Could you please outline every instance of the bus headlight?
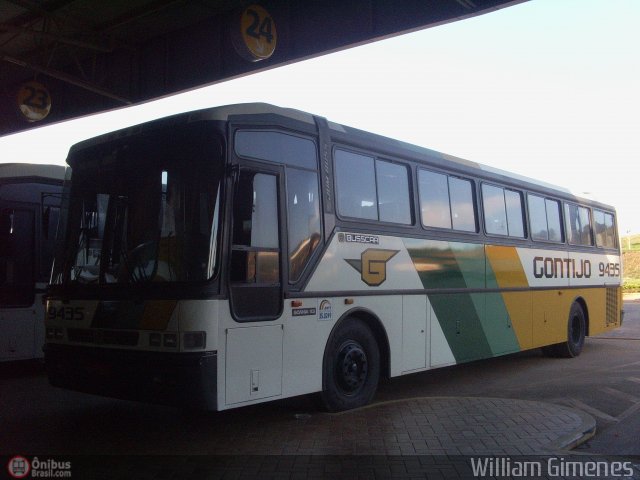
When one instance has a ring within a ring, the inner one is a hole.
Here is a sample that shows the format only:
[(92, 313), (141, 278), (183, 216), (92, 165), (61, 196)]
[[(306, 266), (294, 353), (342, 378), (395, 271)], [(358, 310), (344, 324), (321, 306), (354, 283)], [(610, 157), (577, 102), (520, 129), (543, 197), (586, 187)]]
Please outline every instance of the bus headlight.
[(200, 331), (202, 332), (183, 332), (183, 348), (188, 350), (193, 349), (204, 349), (206, 345), (206, 332)]

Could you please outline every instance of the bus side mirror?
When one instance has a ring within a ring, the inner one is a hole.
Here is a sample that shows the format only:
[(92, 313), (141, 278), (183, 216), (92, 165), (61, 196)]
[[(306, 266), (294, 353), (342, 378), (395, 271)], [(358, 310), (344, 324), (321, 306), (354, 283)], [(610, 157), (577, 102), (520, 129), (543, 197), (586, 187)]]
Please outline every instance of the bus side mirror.
[(13, 233), (13, 212), (7, 209), (0, 212), (0, 236), (7, 237)]
[(44, 210), (42, 216), (42, 230), (44, 240), (49, 238), (49, 228), (51, 211), (51, 207), (47, 206)]
[(12, 237), (14, 233), (14, 210), (7, 209), (0, 211), (0, 257), (9, 257), (14, 254), (12, 246), (13, 244)]

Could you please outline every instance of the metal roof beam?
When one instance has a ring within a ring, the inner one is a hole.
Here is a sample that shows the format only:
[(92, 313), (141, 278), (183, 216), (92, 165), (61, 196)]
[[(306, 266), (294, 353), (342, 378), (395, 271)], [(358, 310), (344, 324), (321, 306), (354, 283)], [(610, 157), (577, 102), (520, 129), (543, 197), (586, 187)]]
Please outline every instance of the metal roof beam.
[(5, 24), (0, 24), (0, 32), (4, 30), (5, 31), (26, 35), (30, 35), (77, 47), (108, 53), (112, 52), (113, 48), (110, 46), (103, 46), (95, 43), (91, 43), (73, 39), (63, 36), (39, 30)]
[(110, 92), (98, 86), (77, 78), (68, 74), (46, 67), (41, 66), (7, 55), (0, 53), (0, 60), (14, 64), (41, 74), (49, 76), (70, 84), (84, 89), (105, 97), (110, 98), (124, 104), (131, 104), (133, 102), (125, 98)]

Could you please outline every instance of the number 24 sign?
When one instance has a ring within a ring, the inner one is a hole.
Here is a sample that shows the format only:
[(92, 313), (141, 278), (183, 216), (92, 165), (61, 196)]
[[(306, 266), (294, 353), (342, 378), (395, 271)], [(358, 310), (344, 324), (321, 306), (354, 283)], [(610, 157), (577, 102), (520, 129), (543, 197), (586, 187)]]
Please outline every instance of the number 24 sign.
[(267, 10), (260, 6), (255, 4), (247, 7), (241, 12), (239, 20), (239, 31), (236, 30), (238, 24), (232, 28), (232, 37), (234, 46), (240, 55), (247, 60), (254, 62), (269, 58), (274, 53), (277, 42), (277, 34), (275, 22)]

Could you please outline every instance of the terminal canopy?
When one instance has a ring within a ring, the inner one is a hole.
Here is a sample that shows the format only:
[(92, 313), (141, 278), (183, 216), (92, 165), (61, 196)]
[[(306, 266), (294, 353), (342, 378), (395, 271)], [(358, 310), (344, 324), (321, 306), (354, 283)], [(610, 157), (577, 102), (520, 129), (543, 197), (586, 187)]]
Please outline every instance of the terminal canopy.
[(321, 0), (306, 2), (294, 0), (262, 0), (254, 2), (242, 0), (128, 0), (124, 1), (78, 0), (0, 0), (0, 136), (33, 127), (152, 99), (249, 73), (404, 33), (474, 16), (519, 3), (525, 0)]

